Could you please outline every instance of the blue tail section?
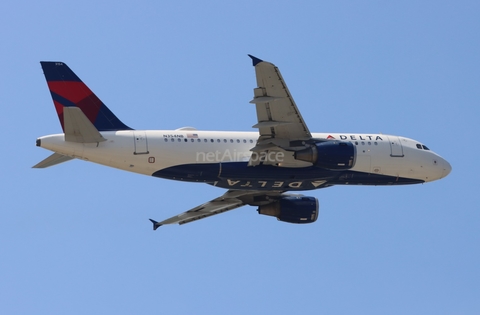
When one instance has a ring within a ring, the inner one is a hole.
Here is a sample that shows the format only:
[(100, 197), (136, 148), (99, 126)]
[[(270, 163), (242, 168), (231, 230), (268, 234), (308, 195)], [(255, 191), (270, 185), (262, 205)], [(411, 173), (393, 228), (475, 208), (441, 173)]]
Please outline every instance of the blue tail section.
[(53, 100), (63, 130), (64, 128), (63, 108), (72, 106), (80, 108), (83, 112), (96, 128), (100, 131), (133, 130), (117, 118), (109, 109), (80, 79), (64, 62), (40, 62)]

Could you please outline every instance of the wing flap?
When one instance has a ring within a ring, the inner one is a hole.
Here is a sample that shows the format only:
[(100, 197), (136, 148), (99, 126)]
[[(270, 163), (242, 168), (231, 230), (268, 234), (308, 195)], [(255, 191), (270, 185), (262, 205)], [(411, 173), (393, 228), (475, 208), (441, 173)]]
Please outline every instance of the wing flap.
[(256, 124), (252, 126), (252, 128), (256, 128), (271, 127), (275, 127), (277, 126), (291, 124), (291, 122), (276, 121), (270, 120), (272, 121), (261, 121)]

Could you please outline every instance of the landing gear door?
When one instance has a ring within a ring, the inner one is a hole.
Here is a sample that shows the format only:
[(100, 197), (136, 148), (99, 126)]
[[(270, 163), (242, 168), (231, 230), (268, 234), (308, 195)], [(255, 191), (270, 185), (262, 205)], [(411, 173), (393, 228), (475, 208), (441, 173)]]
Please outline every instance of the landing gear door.
[(149, 153), (148, 149), (148, 145), (147, 138), (145, 131), (134, 131), (134, 153), (135, 155), (142, 154), (147, 154)]
[(389, 140), (391, 149), (391, 156), (394, 157), (403, 157), (404, 155), (403, 151), (403, 147), (399, 138), (400, 137), (394, 136), (388, 136)]

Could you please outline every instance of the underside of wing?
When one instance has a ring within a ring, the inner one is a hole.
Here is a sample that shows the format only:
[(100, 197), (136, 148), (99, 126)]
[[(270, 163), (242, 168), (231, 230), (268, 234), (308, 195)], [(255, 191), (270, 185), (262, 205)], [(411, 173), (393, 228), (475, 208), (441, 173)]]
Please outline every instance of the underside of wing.
[(223, 195), (199, 206), (160, 222), (155, 221), (151, 219), (150, 220), (153, 224), (154, 230), (163, 225), (168, 224), (183, 224), (195, 221), (231, 210), (232, 210), (245, 205), (264, 205), (273, 202), (271, 198), (275, 198), (281, 195), (282, 191), (274, 191), (270, 192), (258, 191), (229, 190)]
[[(250, 160), (249, 165), (253, 166), (261, 164), (268, 164), (280, 166), (297, 167), (303, 167), (310, 166), (311, 164), (293, 159), (293, 151), (304, 148), (304, 142), (310, 140), (312, 136), (296, 105), (278, 68), (271, 63), (263, 61), (255, 57), (248, 55), (252, 58), (256, 74), (257, 86), (254, 90), (254, 99), (249, 102), (255, 104), (256, 108), (258, 122), (253, 127), (259, 129), (259, 138), (255, 147), (252, 149), (254, 158)], [(283, 152), (291, 152), (286, 153), (281, 161), (270, 160), (267, 155), (272, 152)]]
[(256, 73), (257, 86), (254, 90), (254, 98), (250, 103), (255, 104), (257, 113), (258, 123), (252, 127), (259, 128), (260, 138), (276, 138), (294, 140), (307, 140), (311, 138), (311, 134), (302, 117), (296, 105), (278, 68), (271, 63), (251, 58), (253, 59)]

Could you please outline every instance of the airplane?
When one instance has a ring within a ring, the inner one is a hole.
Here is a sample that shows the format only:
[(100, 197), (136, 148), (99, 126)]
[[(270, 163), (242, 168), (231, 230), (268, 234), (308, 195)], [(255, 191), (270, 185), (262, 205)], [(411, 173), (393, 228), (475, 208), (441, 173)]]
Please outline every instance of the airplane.
[(186, 126), (175, 130), (139, 130), (128, 127), (94, 94), (64, 62), (40, 62), (64, 133), (38, 137), (35, 145), (55, 152), (32, 168), (45, 168), (74, 159), (80, 159), (127, 171), (165, 179), (206, 184), (227, 189), (223, 195), (180, 214), (159, 222), (151, 219), (154, 230), (165, 224), (185, 224), (238, 208), (245, 205), (256, 206), (259, 214), (276, 217), (280, 221), (291, 223), (311, 223), (317, 220), (319, 212), (318, 198), (302, 195), (297, 192), (325, 188), (337, 185), (401, 185), (425, 183), (441, 179), (451, 173), (451, 164), (419, 141), (395, 135), (346, 133), (311, 133), (294, 101), (278, 68), (273, 64), (250, 55), (255, 70), (257, 83), (251, 103), (256, 106), (257, 122), (251, 127), (259, 130), (252, 132), (230, 131), (205, 131)]

